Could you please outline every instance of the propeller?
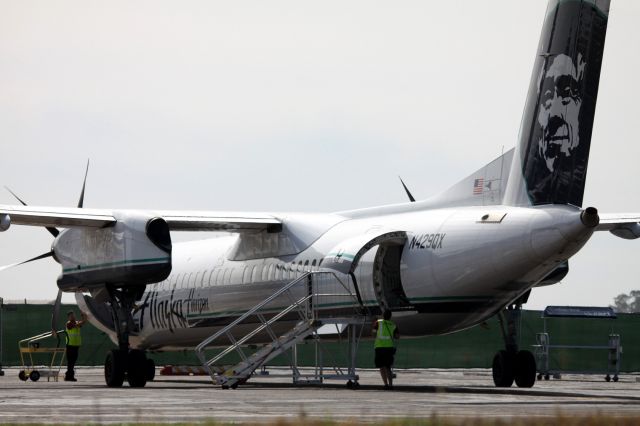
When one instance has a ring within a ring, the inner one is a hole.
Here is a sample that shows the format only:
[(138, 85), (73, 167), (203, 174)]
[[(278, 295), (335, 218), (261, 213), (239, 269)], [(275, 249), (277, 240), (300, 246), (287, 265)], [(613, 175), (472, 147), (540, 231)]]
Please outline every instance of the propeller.
[[(58, 321), (61, 303), (62, 292), (59, 288), (52, 312), (51, 327), (52, 334), (55, 338), (57, 334), (56, 330)], [(42, 254), (28, 260), (0, 267), (0, 271), (31, 262), (53, 256), (54, 254), (53, 250)], [(86, 185), (90, 160), (88, 158), (81, 191), (77, 207), (79, 208), (83, 208)], [(24, 206), (28, 204), (24, 201), (9, 188), (5, 185), (5, 189)], [(58, 236), (60, 232), (57, 228), (53, 227), (44, 227), (54, 238)]]
[[(52, 311), (51, 328), (53, 337), (54, 336), (58, 335), (56, 330), (58, 322), (61, 304), (62, 291), (59, 289), (54, 306)], [(86, 185), (90, 160), (88, 158), (82, 188), (77, 207), (79, 208), (83, 208)]]
[(1, 271), (17, 266), (24, 264), (42, 259), (53, 256), (53, 251), (48, 251), (50, 252), (45, 253), (24, 261), (0, 267), (0, 271)]
[[(24, 201), (13, 192), (9, 187), (5, 186), (5, 189), (14, 197), (24, 206), (27, 206), (27, 203)], [(59, 232), (58, 228), (52, 227), (45, 227), (45, 228), (54, 238), (58, 236)]]
[(62, 292), (59, 288), (57, 295), (52, 311), (51, 326), (52, 335), (55, 337), (57, 336), (57, 327), (60, 309), (61, 303)]
[(85, 190), (86, 186), (86, 182), (88, 173), (89, 165), (90, 160), (88, 158), (87, 163), (82, 188), (79, 200), (77, 207), (79, 208), (83, 208)]
[(398, 176), (405, 191), (411, 203), (416, 201), (415, 199), (409, 190), (400, 176)]

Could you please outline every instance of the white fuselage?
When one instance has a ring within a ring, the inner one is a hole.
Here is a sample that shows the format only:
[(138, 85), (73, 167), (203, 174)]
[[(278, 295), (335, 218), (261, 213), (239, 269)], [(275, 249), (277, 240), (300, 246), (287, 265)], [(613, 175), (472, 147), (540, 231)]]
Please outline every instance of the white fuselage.
[[(336, 256), (347, 262), (354, 253), (336, 251), (341, 242), (379, 233), (383, 230), (406, 232), (406, 240), (382, 257), (381, 244), (374, 246), (358, 259), (351, 277), (341, 272), (352, 287), (354, 276), (361, 301), (375, 313), (384, 305), (399, 313), (394, 317), (404, 335), (423, 335), (447, 333), (470, 327), (485, 320), (526, 292), (581, 248), (593, 232), (582, 224), (579, 209), (565, 206), (545, 206), (534, 208), (487, 206), (374, 214), (332, 215), (289, 215), (284, 221), (285, 233), (290, 222), (289, 236), (302, 235), (299, 240), (281, 244), (277, 250), (293, 250), (297, 244), (299, 252), (276, 256), (259, 256), (274, 250), (255, 238), (242, 242), (238, 235), (174, 244), (172, 255), (172, 272), (165, 281), (147, 286), (134, 318), (140, 330), (132, 339), (132, 346), (150, 349), (192, 347), (243, 313), (304, 272), (335, 269)], [(392, 284), (375, 277), (391, 277)], [(396, 286), (388, 290), (386, 299), (384, 286)]]

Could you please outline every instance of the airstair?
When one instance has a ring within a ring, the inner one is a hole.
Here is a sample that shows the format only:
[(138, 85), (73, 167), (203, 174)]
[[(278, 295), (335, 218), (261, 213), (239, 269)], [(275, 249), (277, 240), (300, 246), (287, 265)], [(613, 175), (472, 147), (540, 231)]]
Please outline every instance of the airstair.
[[(321, 383), (325, 380), (346, 380), (348, 385), (357, 386), (358, 378), (355, 369), (355, 355), (363, 329), (369, 318), (355, 294), (355, 288), (352, 283), (343, 281), (334, 272), (305, 272), (284, 286), (243, 314), (234, 321), (200, 343), (194, 351), (215, 384), (228, 388), (234, 388), (248, 379), (255, 371), (277, 356), (285, 355), (288, 359), (294, 384)], [(315, 345), (315, 364), (311, 372), (303, 372), (298, 366), (297, 345), (306, 340)], [(325, 351), (322, 345), (328, 336), (332, 340), (347, 340), (346, 367), (337, 365), (334, 351)], [(225, 365), (223, 359), (235, 353), (240, 361), (231, 366)], [(206, 350), (225, 347), (209, 359)], [(265, 338), (271, 342), (258, 348), (251, 342), (263, 342)], [(325, 365), (328, 358), (333, 358), (334, 363), (330, 366)], [(257, 348), (252, 354), (247, 353), (253, 348)]]

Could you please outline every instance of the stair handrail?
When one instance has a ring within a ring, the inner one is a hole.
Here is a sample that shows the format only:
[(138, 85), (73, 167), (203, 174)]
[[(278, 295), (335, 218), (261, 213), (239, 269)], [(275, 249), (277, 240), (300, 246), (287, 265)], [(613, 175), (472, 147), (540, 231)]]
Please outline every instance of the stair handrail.
[(278, 290), (270, 296), (246, 312), (231, 323), (224, 327), (216, 333), (203, 341), (195, 347), (197, 352), (201, 351), (212, 342), (214, 341), (231, 329), (242, 322), (247, 318), (267, 305), (304, 279), (308, 277), (312, 272), (305, 272), (299, 277), (290, 282)]
[[(314, 302), (318, 300), (322, 297), (330, 297), (335, 296), (340, 297), (349, 296), (354, 301), (354, 305), (356, 305), (368, 314), (369, 310), (357, 296), (356, 281), (353, 282), (354, 288), (353, 292), (334, 271), (312, 271), (311, 274), (324, 275), (333, 276), (343, 289), (345, 290), (346, 294), (334, 293), (318, 293), (314, 283), (313, 291), (311, 295), (314, 300)], [(316, 313), (321, 311), (321, 309), (316, 308), (316, 303), (314, 303), (313, 314), (315, 319), (320, 319), (316, 317)]]

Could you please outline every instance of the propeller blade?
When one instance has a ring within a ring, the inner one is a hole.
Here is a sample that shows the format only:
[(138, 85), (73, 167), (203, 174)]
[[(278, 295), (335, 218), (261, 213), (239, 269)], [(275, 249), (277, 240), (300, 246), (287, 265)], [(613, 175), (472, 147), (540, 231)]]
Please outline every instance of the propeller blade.
[(58, 290), (58, 292), (54, 306), (52, 312), (51, 327), (52, 335), (55, 337), (57, 334), (57, 327), (61, 302), (62, 292), (61, 290)]
[(9, 187), (5, 186), (3, 187), (15, 198), (24, 206), (27, 206), (27, 203), (25, 202), (12, 191)]
[(31, 262), (49, 257), (53, 256), (53, 251), (49, 251), (51, 252), (44, 253), (40, 255), (25, 261), (20, 262), (0, 267), (0, 271), (1, 271), (17, 266)]
[(415, 202), (416, 201), (415, 199), (405, 184), (400, 176), (398, 176), (405, 191), (408, 197), (411, 202)]
[[(15, 197), (23, 206), (27, 206), (27, 203), (24, 201), (14, 193), (11, 189), (6, 186), (4, 186), (7, 191), (11, 193), (11, 195)], [(45, 228), (54, 238), (58, 236), (59, 232), (58, 228), (52, 227), (45, 227)]]
[(85, 189), (89, 166), (89, 158), (87, 162), (86, 169), (84, 179), (79, 201), (77, 207), (79, 208), (83, 208)]

